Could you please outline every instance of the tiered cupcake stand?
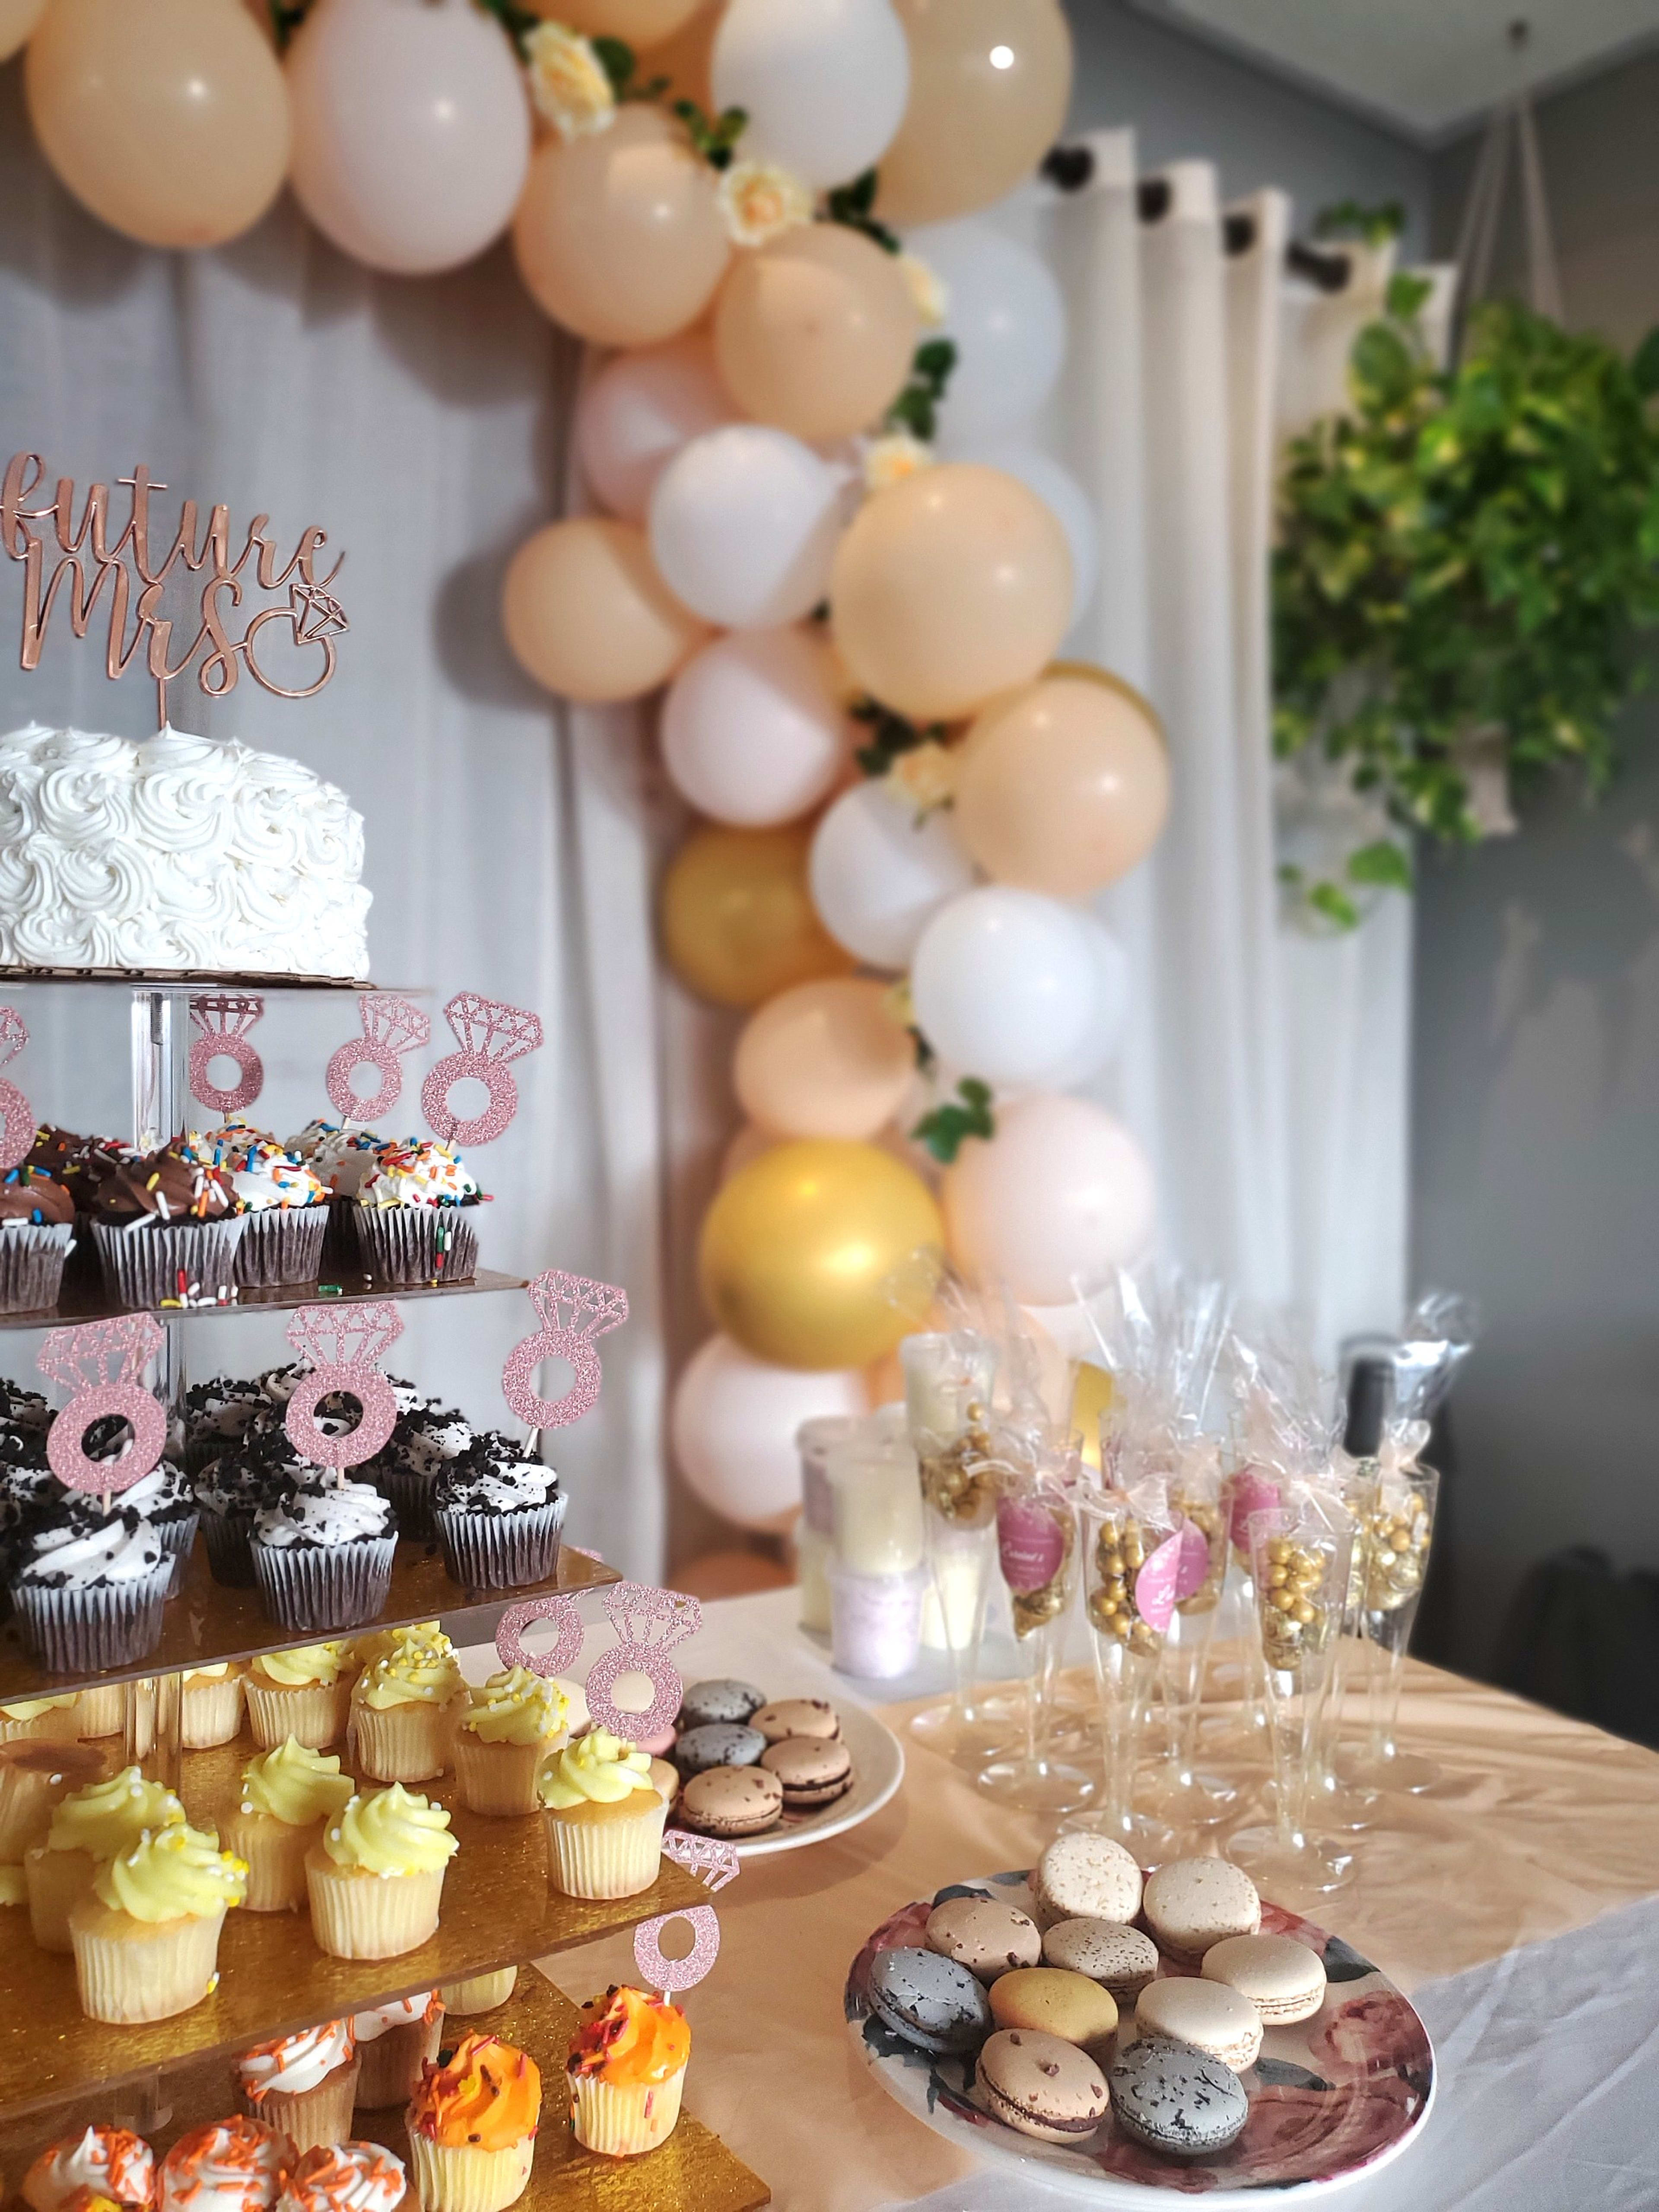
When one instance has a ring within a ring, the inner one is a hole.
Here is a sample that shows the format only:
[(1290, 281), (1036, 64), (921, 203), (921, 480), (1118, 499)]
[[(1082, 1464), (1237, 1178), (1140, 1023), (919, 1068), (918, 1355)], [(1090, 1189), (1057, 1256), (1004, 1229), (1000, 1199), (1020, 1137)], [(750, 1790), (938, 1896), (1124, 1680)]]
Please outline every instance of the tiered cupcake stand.
[[(647, 1893), (611, 1904), (578, 1901), (550, 1893), (540, 1819), (487, 1819), (449, 1806), (459, 1848), (447, 1871), (438, 1933), (420, 1948), (390, 1961), (349, 1962), (323, 1954), (302, 1915), (230, 1912), (220, 1942), (218, 1986), (191, 2009), (156, 2024), (118, 2027), (88, 2020), (80, 2010), (72, 1960), (36, 1948), (22, 1909), (12, 1909), (0, 1934), (0, 2169), (8, 2201), (39, 2148), (91, 2121), (135, 2127), (160, 2151), (190, 2128), (235, 2110), (229, 2061), (247, 2047), (310, 2025), (513, 1966), (526, 1968), (507, 2004), (468, 2021), (528, 2051), (541, 2068), (544, 2100), (526, 2212), (635, 2205), (676, 2212), (745, 2212), (769, 2201), (769, 2189), (689, 2114), (661, 2148), (634, 2161), (615, 2162), (579, 2149), (569, 2135), (563, 2061), (577, 2008), (529, 1963), (708, 1899), (703, 1882), (667, 1857)], [(191, 1821), (212, 1826), (235, 1803), (251, 1737), (210, 1752), (181, 1749), (179, 1687), (185, 1670), (315, 1641), (315, 1636), (274, 1635), (257, 1594), (216, 1583), (198, 1543), (167, 1610), (161, 1644), (143, 1663), (94, 1678), (126, 1683), (126, 1758), (179, 1791)], [(122, 978), (131, 985), (134, 1142), (154, 1145), (187, 1123), (187, 1004), (202, 990), (312, 988), (270, 978)], [(507, 1607), (556, 1591), (581, 1591), (618, 1581), (616, 1572), (580, 1552), (562, 1550), (556, 1579), (479, 1603), (447, 1578), (441, 1555), (406, 1543), (398, 1550), (386, 1607), (356, 1632), (437, 1618), (458, 1646), (489, 1640)], [(166, 1311), (165, 1392), (178, 1405), (185, 1385), (184, 1322), (251, 1306), (294, 1310), (316, 1302), (524, 1291), (521, 1279), (481, 1271), (469, 1282), (392, 1291), (362, 1278), (249, 1293), (235, 1307)], [(10, 1623), (0, 1633), (0, 1703), (8, 1704), (91, 1686), (40, 1670)], [(58, 1310), (3, 1317), (0, 1328), (35, 1331), (102, 1318), (119, 1310), (84, 1291), (70, 1291)], [(401, 2113), (359, 2113), (353, 2126), (406, 2156)]]

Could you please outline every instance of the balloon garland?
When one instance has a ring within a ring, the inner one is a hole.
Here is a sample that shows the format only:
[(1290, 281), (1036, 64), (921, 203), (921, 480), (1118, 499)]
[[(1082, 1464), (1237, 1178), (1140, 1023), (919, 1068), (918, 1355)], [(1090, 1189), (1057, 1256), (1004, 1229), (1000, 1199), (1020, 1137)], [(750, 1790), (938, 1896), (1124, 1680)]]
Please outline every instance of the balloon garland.
[(976, 216), (1032, 173), (1062, 126), (1072, 59), (1060, 0), (0, 0), (0, 55), (26, 43), (26, 97), (44, 155), (69, 190), (114, 228), (162, 246), (219, 243), (258, 221), (287, 176), (308, 219), (369, 268), (413, 275), (456, 267), (508, 233), (520, 276), (546, 315), (611, 356), (587, 381), (574, 433), (591, 513), (548, 523), (519, 548), (506, 574), (501, 620), (513, 654), (547, 690), (592, 705), (664, 696), (660, 743), (670, 781), (702, 818), (665, 872), (659, 926), (669, 967), (697, 995), (748, 1012), (733, 1075), (746, 1121), (702, 1231), (700, 1279), (716, 1329), (679, 1380), (671, 1423), (678, 1461), (699, 1495), (740, 1526), (784, 1528), (797, 1498), (793, 1433), (802, 1419), (866, 1407), (872, 1371), (926, 1314), (941, 1255), (969, 1282), (1036, 1306), (1065, 1302), (1076, 1276), (1136, 1255), (1153, 1225), (1151, 1172), (1129, 1133), (1074, 1089), (1110, 1057), (1124, 1024), (1127, 963), (1085, 903), (1151, 850), (1170, 805), (1168, 756), (1146, 702), (1102, 671), (1055, 660), (1098, 569), (1094, 520), (1084, 492), (1029, 436), (1064, 364), (1066, 302), (1041, 260)]

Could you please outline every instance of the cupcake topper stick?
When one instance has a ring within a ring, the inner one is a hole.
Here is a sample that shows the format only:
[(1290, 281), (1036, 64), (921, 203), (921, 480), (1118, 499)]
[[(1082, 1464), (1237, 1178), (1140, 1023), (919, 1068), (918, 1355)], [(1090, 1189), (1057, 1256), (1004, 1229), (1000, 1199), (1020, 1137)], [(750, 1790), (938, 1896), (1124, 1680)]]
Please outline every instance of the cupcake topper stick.
[[(145, 1366), (165, 1342), (161, 1327), (150, 1314), (135, 1314), (49, 1332), (36, 1360), (38, 1371), (68, 1388), (73, 1394), (46, 1433), (47, 1459), (53, 1473), (67, 1488), (100, 1497), (106, 1514), (113, 1495), (125, 1491), (149, 1474), (161, 1460), (167, 1438), (167, 1417), (161, 1402), (140, 1382)], [(128, 1422), (133, 1439), (116, 1459), (94, 1461), (84, 1453), (84, 1436), (91, 1425), (115, 1416)]]
[[(403, 1324), (394, 1305), (386, 1301), (368, 1301), (344, 1307), (307, 1306), (296, 1312), (286, 1332), (289, 1344), (312, 1367), (296, 1386), (288, 1402), (283, 1427), (297, 1451), (308, 1462), (333, 1469), (343, 1483), (345, 1469), (373, 1457), (391, 1437), (398, 1410), (392, 1388), (375, 1364), (402, 1333)], [(316, 1423), (315, 1412), (322, 1399), (334, 1393), (346, 1393), (358, 1400), (362, 1411), (356, 1426), (344, 1434), (328, 1434)]]
[[(196, 995), (190, 1000), (190, 1020), (198, 1033), (190, 1048), (188, 1070), (191, 1091), (198, 1101), (225, 1116), (240, 1111), (258, 1098), (264, 1084), (263, 1061), (246, 1035), (264, 1013), (264, 1000), (262, 995)], [(210, 1066), (216, 1058), (230, 1058), (239, 1069), (239, 1082), (229, 1089), (212, 1083)]]
[[(502, 1372), (502, 1391), (508, 1406), (528, 1427), (527, 1448), (532, 1448), (538, 1431), (567, 1425), (585, 1415), (599, 1400), (603, 1370), (594, 1340), (624, 1322), (629, 1312), (627, 1294), (621, 1287), (551, 1269), (531, 1281), (527, 1292), (544, 1327), (519, 1343), (510, 1353)], [(564, 1359), (573, 1370), (572, 1386), (562, 1399), (549, 1401), (539, 1395), (535, 1386), (538, 1367), (549, 1357)]]
[[(443, 1012), (460, 1049), (436, 1063), (428, 1073), (422, 1088), (422, 1112), (435, 1136), (445, 1145), (477, 1146), (501, 1135), (518, 1109), (518, 1087), (507, 1063), (538, 1049), (544, 1041), (542, 1022), (534, 1012), (464, 990), (449, 1001)], [(482, 1083), (489, 1095), (485, 1111), (470, 1120), (460, 1120), (450, 1110), (449, 1096), (455, 1085), (465, 1077)]]
[[(34, 1113), (23, 1092), (8, 1079), (0, 1077), (0, 1173), (8, 1174), (24, 1162), (33, 1143), (36, 1127)], [(28, 1033), (21, 1014), (11, 1006), (0, 1006), (0, 1066), (5, 1065), (17, 1054), (28, 1040)]]
[[(637, 1929), (634, 1947), (635, 1963), (643, 1982), (659, 1990), (664, 2002), (672, 2002), (676, 1991), (684, 1993), (704, 1978), (718, 1958), (720, 1937), (718, 1917), (711, 1906), (696, 1906), (649, 1920)], [(664, 1837), (662, 1854), (702, 1878), (708, 1889), (716, 1893), (738, 1876), (741, 1863), (736, 1847), (730, 1843), (677, 1831)], [(661, 1932), (675, 1920), (688, 1923), (693, 1930), (693, 1947), (689, 1955), (671, 1960), (661, 1952)]]
[[(398, 1055), (424, 1046), (430, 1041), (430, 1023), (428, 1015), (406, 999), (393, 994), (365, 994), (358, 1000), (362, 1035), (337, 1048), (326, 1066), (325, 1087), (331, 1102), (346, 1126), (355, 1121), (370, 1122), (389, 1113), (401, 1095), (403, 1075)], [(359, 1097), (351, 1080), (356, 1067), (371, 1065), (380, 1073), (380, 1087), (371, 1096)]]

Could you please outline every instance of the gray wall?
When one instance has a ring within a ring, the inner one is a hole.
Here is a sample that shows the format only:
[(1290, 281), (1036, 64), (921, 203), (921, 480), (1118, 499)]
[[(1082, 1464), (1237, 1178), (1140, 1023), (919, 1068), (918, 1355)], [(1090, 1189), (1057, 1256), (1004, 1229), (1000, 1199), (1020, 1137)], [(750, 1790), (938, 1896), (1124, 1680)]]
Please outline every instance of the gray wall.
[[(1623, 1565), (1659, 1565), (1659, 704), (1650, 696), (1624, 719), (1625, 769), (1607, 800), (1588, 808), (1566, 787), (1527, 805), (1519, 836), (1424, 866), (1417, 939), (1414, 1259), (1417, 1277), (1474, 1292), (1486, 1311), (1486, 1333), (1456, 1393), (1453, 1539), (1456, 1577), (1455, 1661), (1480, 1672), (1523, 1567), (1562, 1544), (1595, 1543)], [(1631, 343), (1659, 316), (1659, 56), (1632, 60), (1542, 105), (1539, 120), (1569, 321)], [(1436, 237), (1443, 251), (1453, 240), (1473, 148), (1464, 142), (1434, 161)]]

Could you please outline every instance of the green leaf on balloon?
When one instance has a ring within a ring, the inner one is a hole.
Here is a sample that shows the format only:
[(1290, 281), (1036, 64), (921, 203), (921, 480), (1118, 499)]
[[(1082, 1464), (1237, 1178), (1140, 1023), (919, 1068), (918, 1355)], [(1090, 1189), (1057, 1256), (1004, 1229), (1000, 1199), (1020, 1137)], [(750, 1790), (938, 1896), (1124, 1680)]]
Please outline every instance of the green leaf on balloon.
[[(538, 27), (544, 19), (516, 3), (516, 0), (480, 0), (480, 4), (500, 21), (512, 40), (521, 59), (528, 59), (526, 42), (529, 33)], [(280, 7), (283, 0), (274, 0), (274, 4)]]
[(735, 147), (748, 123), (747, 111), (732, 106), (711, 118), (695, 100), (682, 99), (673, 102), (672, 112), (685, 125), (695, 151), (713, 167), (722, 172), (732, 165)]
[(878, 188), (878, 172), (872, 167), (848, 185), (835, 188), (827, 196), (826, 212), (830, 222), (859, 231), (887, 252), (896, 255), (902, 252), (902, 242), (896, 234), (874, 216), (872, 212)]
[(905, 430), (923, 441), (932, 441), (937, 431), (937, 409), (945, 394), (957, 361), (957, 350), (952, 340), (940, 338), (924, 342), (915, 351), (909, 380), (888, 410), (884, 426), (890, 430)]
[(935, 1159), (946, 1166), (955, 1162), (962, 1143), (969, 1137), (988, 1139), (994, 1135), (994, 1122), (991, 1109), (993, 1095), (990, 1086), (978, 1078), (966, 1077), (958, 1083), (956, 1099), (939, 1105), (921, 1118), (910, 1132), (912, 1139), (924, 1144)]
[(309, 9), (311, 0), (268, 0), (270, 17), (278, 54), (285, 52), (292, 38), (303, 21)]
[(945, 723), (918, 725), (867, 696), (854, 702), (848, 711), (852, 719), (865, 725), (872, 732), (869, 742), (855, 750), (854, 761), (866, 777), (878, 778), (887, 774), (896, 758), (928, 743), (943, 742), (947, 733)]

